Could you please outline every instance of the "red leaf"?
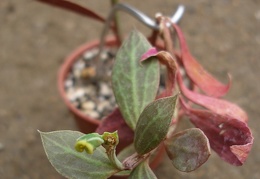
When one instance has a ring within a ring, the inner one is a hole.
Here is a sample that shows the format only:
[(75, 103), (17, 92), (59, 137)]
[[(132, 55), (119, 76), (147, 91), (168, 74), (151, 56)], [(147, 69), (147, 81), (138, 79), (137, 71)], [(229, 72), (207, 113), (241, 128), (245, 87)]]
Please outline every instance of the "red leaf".
[(184, 67), (187, 72), (188, 75), (195, 84), (208, 95), (216, 97), (220, 97), (226, 94), (230, 87), (231, 81), (230, 75), (229, 78), (229, 84), (225, 85), (221, 83), (212, 76), (206, 71), (203, 68), (192, 56), (189, 51), (183, 34), (180, 28), (175, 24), (173, 24), (173, 26), (177, 32), (180, 43), (181, 51), (181, 57)]
[(54, 6), (68, 10), (69, 10), (76, 13), (92, 18), (102, 22), (103, 22), (107, 21), (102, 17), (91, 10), (74, 3), (69, 1), (63, 0), (36, 0), (53, 6)]
[(112, 113), (103, 119), (101, 123), (96, 130), (97, 133), (102, 134), (105, 132), (113, 132), (117, 130), (118, 131), (119, 139), (119, 150), (133, 142), (134, 134), (134, 133), (128, 126), (125, 122), (118, 108), (116, 108)]
[(146, 53), (142, 55), (141, 60), (141, 62), (146, 60), (150, 58), (151, 57), (157, 57), (157, 58), (160, 62), (161, 63), (167, 67), (167, 75), (166, 88), (165, 92), (162, 93), (159, 98), (170, 96), (174, 93), (173, 92), (175, 84), (176, 79), (175, 81), (176, 72), (178, 67), (177, 66), (176, 60), (173, 57), (169, 52), (163, 51), (158, 52), (156, 49), (157, 48), (150, 48)]
[(185, 86), (182, 80), (181, 74), (178, 71), (177, 76), (177, 80), (181, 91), (184, 96), (195, 103), (200, 105), (204, 107), (209, 109), (215, 113), (219, 114), (220, 115), (225, 115), (232, 116), (232, 118), (234, 118), (243, 122), (247, 122), (248, 118), (247, 114), (239, 107), (236, 105), (230, 102), (224, 100), (206, 96), (192, 91), (185, 87)]
[(165, 142), (164, 142), (167, 153), (172, 162), (172, 163), (175, 167), (176, 168), (181, 171), (188, 172), (195, 170), (208, 160), (208, 159), (210, 155), (210, 147), (208, 139), (206, 136), (200, 129), (196, 128), (192, 128), (177, 133), (172, 136), (169, 138), (167, 138)]
[(248, 156), (249, 153), (252, 147), (253, 141), (253, 137), (251, 132), (246, 123), (226, 115), (220, 115), (210, 111), (204, 110), (197, 110), (191, 109), (187, 107), (183, 100), (181, 100), (182, 104), (192, 123), (203, 131), (209, 139), (210, 143), (212, 149), (217, 152), (220, 157), (227, 162), (233, 165), (239, 166), (243, 164)]

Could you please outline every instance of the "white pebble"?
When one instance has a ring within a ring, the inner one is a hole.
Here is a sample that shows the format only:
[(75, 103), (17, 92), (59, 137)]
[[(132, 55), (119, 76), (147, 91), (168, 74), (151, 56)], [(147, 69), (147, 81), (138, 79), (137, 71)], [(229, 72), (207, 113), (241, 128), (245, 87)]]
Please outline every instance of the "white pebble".
[(71, 101), (75, 101), (76, 99), (75, 93), (75, 89), (71, 88), (69, 88), (66, 92), (67, 98)]
[(73, 76), (77, 79), (79, 79), (81, 76), (81, 70), (79, 69), (74, 69), (72, 73), (73, 73)]
[(83, 57), (85, 60), (89, 60), (93, 59), (94, 56), (97, 55), (97, 51), (98, 53), (97, 49), (94, 49), (90, 51), (86, 51), (83, 55)]
[(85, 65), (85, 62), (82, 60), (78, 60), (78, 62), (77, 60), (73, 66), (73, 70), (80, 70), (84, 69)]
[(75, 91), (75, 96), (78, 98), (80, 98), (84, 96), (85, 92), (86, 91), (82, 88), (77, 88)]
[(83, 54), (83, 58), (86, 60), (88, 60), (93, 59), (91, 58), (95, 55), (90, 51), (88, 51)]
[(92, 118), (99, 118), (100, 116), (98, 112), (89, 110), (84, 110), (83, 113)]
[(71, 88), (73, 85), (73, 80), (71, 79), (67, 79), (65, 82), (65, 86), (66, 90), (67, 88)]
[(82, 103), (82, 108), (86, 110), (93, 110), (95, 107), (95, 103), (91, 101), (87, 101), (87, 102)]
[(76, 89), (69, 89), (67, 92), (67, 96), (70, 101), (75, 101), (77, 99), (84, 97), (85, 93), (84, 89), (82, 88), (78, 88)]
[(108, 86), (108, 85), (104, 83), (100, 83), (100, 94), (104, 96), (110, 96), (111, 94), (111, 90)]

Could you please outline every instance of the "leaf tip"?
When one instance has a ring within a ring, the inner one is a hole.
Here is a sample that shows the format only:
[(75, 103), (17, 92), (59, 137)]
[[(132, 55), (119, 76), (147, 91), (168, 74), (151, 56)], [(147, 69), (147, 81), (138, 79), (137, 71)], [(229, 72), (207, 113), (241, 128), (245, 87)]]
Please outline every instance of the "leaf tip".
[(156, 48), (154, 47), (151, 48), (141, 56), (141, 58), (140, 62), (142, 62), (151, 57), (156, 55), (158, 52)]

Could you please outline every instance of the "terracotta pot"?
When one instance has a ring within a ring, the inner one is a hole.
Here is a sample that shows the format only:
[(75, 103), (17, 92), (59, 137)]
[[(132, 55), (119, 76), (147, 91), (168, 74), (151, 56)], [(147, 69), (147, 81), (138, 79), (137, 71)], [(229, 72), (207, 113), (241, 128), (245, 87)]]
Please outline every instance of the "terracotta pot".
[[(84, 44), (75, 50), (66, 58), (59, 71), (58, 76), (58, 89), (60, 94), (62, 98), (69, 110), (73, 115), (76, 123), (80, 131), (84, 133), (89, 133), (94, 132), (99, 125), (100, 125), (101, 121), (100, 119), (95, 119), (85, 115), (78, 109), (68, 100), (64, 86), (64, 83), (71, 69), (71, 68), (75, 61), (79, 59), (82, 55), (84, 53), (89, 50), (94, 49), (99, 47), (99, 40), (95, 40)], [(151, 162), (151, 166), (152, 168), (156, 168), (162, 159), (164, 155), (165, 151), (163, 146), (160, 146), (158, 152), (155, 156)], [(117, 47), (118, 43), (114, 37), (111, 37), (106, 39), (105, 44), (106, 47)], [(125, 177), (114, 177), (114, 176), (111, 178), (127, 178)], [(161, 44), (156, 46), (160, 47), (159, 48), (163, 46)]]

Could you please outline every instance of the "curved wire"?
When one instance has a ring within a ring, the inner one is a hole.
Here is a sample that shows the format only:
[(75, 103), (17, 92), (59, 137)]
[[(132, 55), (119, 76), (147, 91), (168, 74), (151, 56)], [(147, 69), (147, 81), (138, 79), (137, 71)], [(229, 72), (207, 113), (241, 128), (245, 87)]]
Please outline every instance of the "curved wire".
[[(158, 23), (156, 23), (156, 21), (152, 19), (140, 11), (133, 7), (127, 4), (123, 3), (117, 3), (110, 12), (103, 29), (100, 40), (99, 53), (98, 57), (99, 55), (102, 50), (104, 43), (105, 36), (115, 15), (115, 13), (119, 10), (124, 11), (136, 18), (138, 20), (145, 25), (154, 30), (159, 30), (160, 28)], [(183, 5), (179, 5), (176, 11), (170, 18), (172, 23), (178, 23), (184, 14), (185, 8)], [(168, 28), (172, 24), (168, 23), (170, 24), (166, 24)]]
[[(110, 12), (110, 13), (105, 23), (104, 28), (102, 32), (100, 40), (99, 51), (97, 57), (95, 60), (98, 67), (100, 64), (100, 60), (98, 60), (104, 46), (105, 36), (115, 15), (116, 11), (120, 10), (124, 11), (128, 13), (134, 17), (142, 23), (152, 29), (156, 31), (160, 29), (160, 27), (158, 23), (154, 20), (153, 20), (149, 17), (143, 13), (131, 6), (126, 4), (122, 4), (118, 3), (120, 4), (116, 4)], [(181, 18), (183, 15), (185, 9), (183, 5), (179, 5), (176, 12), (175, 12), (170, 19), (172, 23), (178, 23)], [(121, 39), (120, 35), (118, 35), (117, 39), (120, 43)], [(171, 23), (165, 25), (168, 27), (172, 26), (171, 25)]]
[[(111, 11), (107, 20), (108, 21), (113, 18), (116, 11), (121, 10), (126, 12), (134, 17), (142, 23), (150, 28), (155, 30), (159, 30), (159, 26), (156, 22), (156, 21), (152, 19), (140, 11), (133, 7), (127, 4), (121, 4), (119, 3), (118, 5), (117, 3)], [(175, 13), (170, 18), (172, 23), (178, 23), (182, 16), (184, 12), (185, 8), (183, 5), (179, 5)], [(169, 25), (170, 27), (170, 24)]]
[[(108, 30), (110, 24), (113, 19), (116, 12), (116, 11), (120, 10), (124, 11), (128, 13), (134, 17), (142, 23), (147, 26), (155, 30), (159, 30), (160, 27), (159, 26), (156, 22), (156, 21), (152, 19), (140, 11), (133, 7), (127, 4), (123, 3), (117, 3), (110, 12), (105, 24), (104, 28), (101, 35), (101, 45), (100, 47), (102, 48), (104, 41), (105, 36)], [(182, 5), (179, 5), (176, 12), (170, 18), (172, 23), (178, 23), (182, 16), (183, 16), (185, 9), (186, 8)], [(170, 24), (168, 24), (166, 25), (170, 27)]]
[(185, 9), (184, 5), (179, 5), (176, 11), (172, 16), (171, 18), (170, 18), (172, 23), (178, 23), (182, 17), (185, 11)]

